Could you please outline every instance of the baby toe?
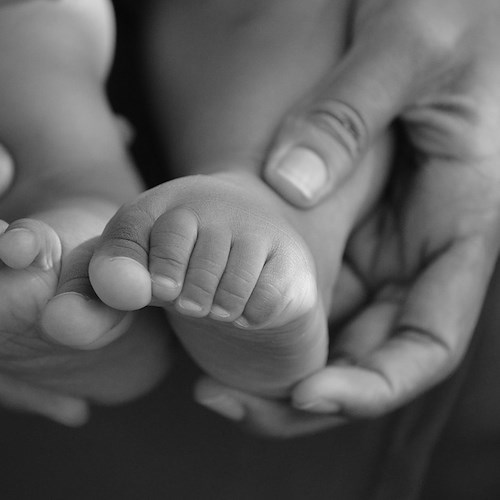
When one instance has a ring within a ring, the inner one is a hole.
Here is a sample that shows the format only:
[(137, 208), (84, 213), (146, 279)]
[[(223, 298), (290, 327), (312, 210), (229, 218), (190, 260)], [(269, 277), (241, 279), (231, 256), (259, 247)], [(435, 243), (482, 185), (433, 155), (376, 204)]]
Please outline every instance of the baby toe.
[(68, 346), (83, 349), (93, 349), (107, 344), (123, 333), (128, 323), (128, 313), (111, 308), (99, 300), (92, 288), (88, 275), (89, 263), (96, 239), (92, 239), (81, 244), (65, 255), (56, 292), (43, 309), (41, 315), (40, 322), (43, 333), (54, 342)]
[(170, 302), (175, 300), (181, 292), (192, 251), (196, 242), (198, 231), (198, 220), (193, 212), (182, 208), (170, 211), (159, 217), (153, 227), (150, 238), (149, 267), (151, 275), (153, 297), (161, 302)]
[(54, 266), (58, 266), (61, 258), (61, 246), (59, 238), (53, 229), (43, 222), (33, 219), (19, 219), (8, 226), (6, 230), (0, 236), (0, 259), (9, 267), (13, 269), (24, 269), (32, 265), (34, 265), (44, 270), (52, 269)]
[(317, 291), (316, 282), (313, 274), (284, 259), (274, 258), (267, 262), (248, 301), (241, 317), (235, 322), (240, 327), (277, 328), (292, 322), (311, 311), (317, 304)]
[(124, 311), (131, 311), (143, 308), (149, 304), (151, 300), (151, 279), (148, 270), (135, 260), (127, 257), (108, 257), (100, 255), (91, 260), (89, 268), (89, 274), (92, 285), (97, 294), (102, 301), (110, 307)]
[(230, 232), (225, 228), (211, 228), (200, 230), (189, 263), (181, 293), (176, 302), (177, 311), (188, 316), (197, 317), (203, 317), (209, 314), (218, 285), (227, 263), (231, 242)]
[(53, 297), (42, 312), (40, 324), (44, 334), (52, 341), (70, 347), (82, 349), (97, 349), (113, 341), (127, 330), (130, 323), (129, 314), (112, 309), (101, 302), (76, 292), (67, 292)]
[(260, 276), (267, 257), (267, 250), (264, 245), (256, 244), (255, 238), (240, 238), (233, 243), (228, 260), (227, 265), (222, 276), (214, 298), (210, 314), (213, 319), (224, 321), (233, 321), (241, 316)]

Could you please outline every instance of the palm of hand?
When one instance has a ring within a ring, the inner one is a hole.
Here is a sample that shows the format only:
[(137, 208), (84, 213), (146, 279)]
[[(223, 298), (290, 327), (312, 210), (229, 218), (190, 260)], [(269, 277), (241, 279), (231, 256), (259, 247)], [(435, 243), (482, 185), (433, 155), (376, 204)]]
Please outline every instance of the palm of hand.
[[(462, 358), (472, 335), (498, 252), (500, 219), (500, 195), (493, 162), (485, 162), (482, 166), (473, 168), (444, 160), (438, 163), (433, 159), (432, 168), (422, 164), (398, 186), (400, 191), (382, 203), (378, 211), (353, 234), (346, 255), (346, 261), (358, 277), (365, 302), (335, 342), (334, 350), (362, 370), (351, 372), (352, 382), (365, 382), (356, 386), (364, 395), (359, 399), (345, 400), (345, 412), (360, 415), (381, 413), (401, 404), (448, 375)], [(342, 293), (341, 282), (337, 292)]]

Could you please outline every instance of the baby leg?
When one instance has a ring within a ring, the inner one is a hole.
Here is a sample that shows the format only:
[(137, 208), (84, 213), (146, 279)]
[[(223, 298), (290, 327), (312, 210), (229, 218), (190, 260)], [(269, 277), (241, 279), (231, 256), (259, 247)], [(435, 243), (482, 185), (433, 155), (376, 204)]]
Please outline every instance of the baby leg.
[[(29, 318), (32, 324), (52, 296), (63, 291), (61, 282), (71, 289), (65, 276), (78, 271), (80, 278), (71, 280), (72, 293), (53, 299), (43, 318), (45, 325), (55, 339), (75, 345), (88, 345), (122, 321), (124, 315), (99, 304), (85, 279), (90, 249), (86, 254), (81, 249), (100, 233), (119, 203), (139, 189), (111, 112), (103, 96), (103, 86), (112, 55), (113, 35), (112, 20), (108, 2), (103, 0), (65, 0), (60, 2), (40, 1), (14, 2), (0, 7), (0, 60), (2, 67), (0, 78), (0, 140), (15, 160), (15, 178), (0, 202), (0, 217), (12, 222), (1, 238), (3, 304), (7, 306), (0, 317), (0, 324), (9, 323), (8, 331), (15, 331), (21, 326), (8, 322), (9, 311), (24, 311), (17, 319)], [(83, 299), (81, 292), (86, 289), (85, 296), (94, 300)]]
[[(1, 2), (0, 11), (0, 142), (16, 162), (1, 171), (0, 230), (0, 401), (16, 408), (38, 413), (71, 425), (82, 423), (86, 416), (84, 399), (107, 403), (125, 402), (147, 391), (161, 378), (168, 363), (164, 349), (167, 335), (163, 321), (149, 311), (135, 316), (113, 310), (98, 301), (88, 282), (88, 265), (95, 240), (120, 204), (140, 191), (140, 185), (125, 152), (124, 144), (104, 95), (103, 86), (110, 59), (113, 39), (109, 3), (105, 0), (34, 0)], [(60, 344), (81, 348), (72, 349)]]

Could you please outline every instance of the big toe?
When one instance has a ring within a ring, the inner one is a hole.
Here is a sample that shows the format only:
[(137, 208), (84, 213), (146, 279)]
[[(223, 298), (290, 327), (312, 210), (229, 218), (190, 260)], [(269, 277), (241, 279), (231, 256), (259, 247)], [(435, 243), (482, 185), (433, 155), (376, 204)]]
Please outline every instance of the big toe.
[(127, 257), (110, 257), (103, 255), (97, 255), (91, 261), (89, 268), (89, 275), (92, 286), (101, 300), (110, 307), (124, 311), (131, 311), (140, 309), (150, 304), (152, 296), (151, 293), (151, 277), (148, 270), (138, 262), (131, 258)]
[(82, 349), (95, 349), (106, 345), (124, 333), (130, 322), (129, 314), (111, 308), (96, 299), (87, 297), (77, 292), (66, 292), (52, 298), (41, 313), (41, 327), (45, 335), (54, 342), (70, 347)]

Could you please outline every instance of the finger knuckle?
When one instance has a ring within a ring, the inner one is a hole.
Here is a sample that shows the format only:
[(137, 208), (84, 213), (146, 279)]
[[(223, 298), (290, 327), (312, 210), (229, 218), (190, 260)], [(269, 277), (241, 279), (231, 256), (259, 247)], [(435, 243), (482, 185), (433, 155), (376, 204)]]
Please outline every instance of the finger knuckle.
[(367, 127), (365, 121), (358, 111), (346, 103), (334, 100), (326, 100), (313, 107), (309, 112), (307, 118), (312, 125), (321, 132), (326, 135), (337, 144), (351, 157), (355, 157), (366, 144), (368, 139)]

